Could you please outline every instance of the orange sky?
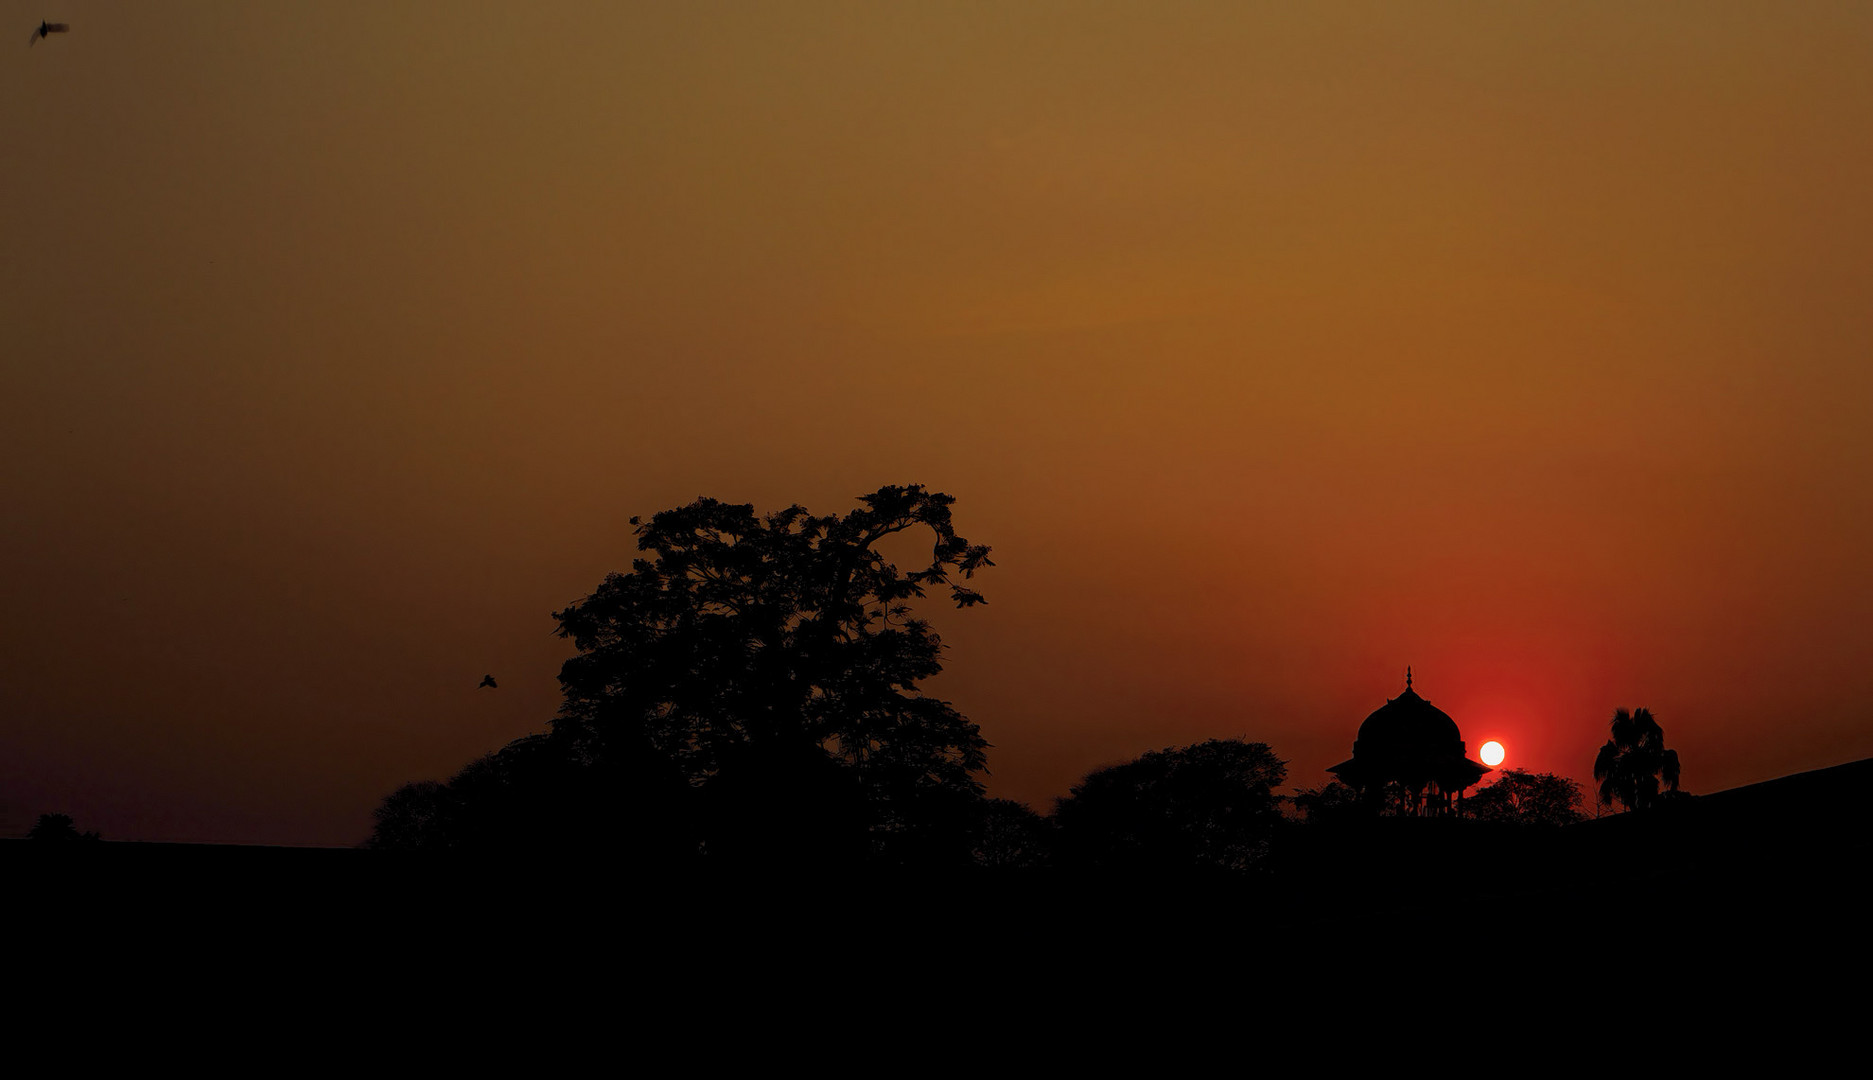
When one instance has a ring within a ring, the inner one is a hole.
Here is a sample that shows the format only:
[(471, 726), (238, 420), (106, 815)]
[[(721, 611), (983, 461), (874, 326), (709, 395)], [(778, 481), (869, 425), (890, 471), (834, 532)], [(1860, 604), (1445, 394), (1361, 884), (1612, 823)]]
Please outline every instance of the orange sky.
[[(0, 566), (0, 832), (60, 810), (114, 838), (341, 844), (363, 839), (376, 798), (547, 724), (565, 651), (548, 616), (630, 559), (629, 518), (707, 496), (832, 513), (884, 483), (919, 482), (954, 494), (963, 535), (996, 547), (987, 608), (939, 614), (951, 670), (933, 685), (992, 740), (990, 791), (1044, 807), (1090, 767), (1217, 735), (1266, 740), (1312, 786), (1413, 665), (1418, 690), (1518, 766), (1586, 777), (1614, 706), (1651, 706), (1698, 792), (1873, 755), (1868, 719), (1873, 365), (1873, 9), (1861, 3), (1785, 5), (1197, 4), (111, 4), (70, 0), (43, 10), (6, 2), (21, 48), (0, 60), (0, 194), (13, 215), (0, 248)], [(42, 16), (73, 31), (25, 48)]]

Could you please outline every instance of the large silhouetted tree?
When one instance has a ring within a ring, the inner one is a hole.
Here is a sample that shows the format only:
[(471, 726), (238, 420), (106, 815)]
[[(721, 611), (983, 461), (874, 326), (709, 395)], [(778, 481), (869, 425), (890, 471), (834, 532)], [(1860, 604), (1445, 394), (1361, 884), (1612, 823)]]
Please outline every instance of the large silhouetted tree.
[(1518, 824), (1556, 826), (1571, 824), (1582, 819), (1582, 792), (1574, 780), (1547, 773), (1537, 774), (1515, 769), (1502, 771), (1496, 782), (1472, 795), (1464, 803), (1465, 814), (1479, 820), (1506, 822)]
[[(988, 748), (977, 727), (946, 702), (920, 693), (919, 683), (940, 671), (940, 639), (912, 602), (939, 588), (960, 609), (984, 601), (965, 581), (990, 563), (988, 549), (959, 537), (951, 522), (952, 497), (915, 486), (890, 486), (860, 498), (864, 506), (845, 515), (815, 516), (797, 505), (762, 518), (751, 507), (703, 499), (635, 524), (641, 558), (554, 617), (579, 653), (561, 668), (563, 703), (550, 734), (523, 741), (477, 763), (439, 789), (403, 788), (380, 808), (374, 843), (391, 847), (402, 836), (450, 838), (442, 846), (524, 846), (568, 832), (635, 836), (644, 844), (676, 836), (678, 847), (718, 861), (849, 862), (863, 857), (897, 862), (968, 861)], [(902, 570), (879, 550), (890, 537), (921, 532), (930, 539), (929, 560)]]
[(1235, 874), (1251, 870), (1262, 860), (1281, 815), (1273, 789), (1286, 779), (1286, 767), (1266, 744), (1231, 739), (1149, 752), (1134, 761), (1093, 771), (1056, 804), (1055, 816), (1062, 858), (1071, 866), (1105, 870), (1221, 871)]
[(1666, 791), (1676, 792), (1680, 784), (1679, 762), (1677, 752), (1665, 748), (1663, 732), (1648, 709), (1642, 707), (1630, 712), (1623, 708), (1617, 709), (1610, 724), (1611, 737), (1598, 753), (1594, 766), (1594, 779), (1599, 782), (1598, 799), (1604, 806), (1617, 802), (1633, 810), (1643, 810), (1660, 802), (1661, 781)]

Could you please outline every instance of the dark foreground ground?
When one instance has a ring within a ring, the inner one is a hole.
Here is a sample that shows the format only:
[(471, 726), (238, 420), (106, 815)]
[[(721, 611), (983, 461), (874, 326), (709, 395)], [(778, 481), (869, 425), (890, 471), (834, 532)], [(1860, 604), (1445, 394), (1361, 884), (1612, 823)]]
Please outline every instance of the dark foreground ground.
[(1873, 759), (1544, 833), (1463, 822), (1381, 821), (1375, 827), (1307, 830), (1268, 879), (1252, 882), (1034, 875), (828, 880), (765, 876), (655, 879), (596, 861), (478, 863), (412, 859), (365, 851), (144, 844), (0, 844), (9, 992), (69, 1010), (185, 1011), (201, 1024), (259, 1015), (342, 1027), (391, 1023), (399, 1033), (470, 1025), (489, 1040), (556, 1024), (608, 1025), (659, 1039), (712, 1026), (866, 1040), (908, 1030), (938, 1046), (988, 1025), (1025, 1038), (1101, 1039), (1118, 1016), (1175, 1016), (1196, 1026), (1254, 1016), (1402, 1016), (1426, 1009), (1589, 1014), (1637, 994), (1660, 1011), (1653, 1020), (1709, 1023), (1725, 1009), (1808, 1000), (1810, 1017), (1837, 1005), (1865, 1011), (1873, 853)]

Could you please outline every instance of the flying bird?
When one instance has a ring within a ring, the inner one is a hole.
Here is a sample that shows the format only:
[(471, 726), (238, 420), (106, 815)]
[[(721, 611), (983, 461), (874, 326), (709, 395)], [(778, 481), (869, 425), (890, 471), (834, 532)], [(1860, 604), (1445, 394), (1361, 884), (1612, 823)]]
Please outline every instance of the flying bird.
[(69, 24), (42, 21), (41, 25), (35, 30), (29, 38), (29, 46), (34, 45), (37, 41), (55, 33), (69, 33)]
[(483, 680), (478, 684), (477, 688), (498, 688), (498, 685), (492, 675), (484, 675)]

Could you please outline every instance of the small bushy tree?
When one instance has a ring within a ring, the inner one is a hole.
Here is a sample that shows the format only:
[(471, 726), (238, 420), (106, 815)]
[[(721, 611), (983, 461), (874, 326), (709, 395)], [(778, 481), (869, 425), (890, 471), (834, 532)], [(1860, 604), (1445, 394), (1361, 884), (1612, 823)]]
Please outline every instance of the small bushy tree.
[(1093, 771), (1057, 802), (1054, 819), (1059, 830), (1062, 856), (1070, 865), (1101, 870), (1136, 869), (1188, 870), (1242, 873), (1255, 868), (1265, 857), (1280, 814), (1274, 788), (1286, 779), (1286, 766), (1266, 744), (1230, 739), (1150, 752), (1133, 761)]
[(983, 799), (979, 807), (972, 857), (978, 866), (994, 870), (1036, 870), (1050, 865), (1052, 857), (1052, 823), (1023, 803), (1011, 799)]
[(1336, 779), (1319, 788), (1299, 790), (1290, 800), (1298, 818), (1308, 824), (1323, 824), (1367, 819), (1378, 815), (1378, 809), (1373, 802), (1363, 798), (1357, 789)]
[(1509, 768), (1500, 773), (1496, 782), (1468, 797), (1464, 802), (1465, 813), (1478, 820), (1531, 825), (1560, 826), (1574, 823), (1582, 819), (1582, 793), (1578, 784), (1570, 779), (1547, 773), (1538, 774)]

